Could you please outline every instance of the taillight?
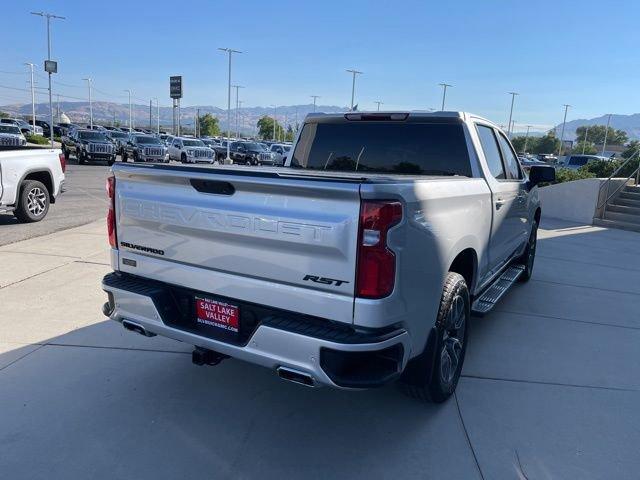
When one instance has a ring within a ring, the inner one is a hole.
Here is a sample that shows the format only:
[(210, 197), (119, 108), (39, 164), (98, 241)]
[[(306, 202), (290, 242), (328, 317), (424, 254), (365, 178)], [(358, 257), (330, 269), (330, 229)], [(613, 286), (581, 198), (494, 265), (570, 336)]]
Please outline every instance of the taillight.
[(387, 235), (390, 228), (402, 221), (402, 204), (394, 201), (370, 201), (364, 200), (361, 205), (359, 226), (356, 295), (365, 298), (382, 298), (389, 295), (393, 291), (395, 280), (396, 257), (393, 251), (387, 247)]
[(60, 165), (63, 173), (66, 171), (66, 160), (64, 154), (60, 153), (59, 156)]
[(107, 227), (110, 247), (117, 248), (116, 225), (115, 202), (115, 178), (116, 177), (112, 176), (107, 177), (106, 186), (107, 195), (109, 200), (109, 207), (107, 217)]

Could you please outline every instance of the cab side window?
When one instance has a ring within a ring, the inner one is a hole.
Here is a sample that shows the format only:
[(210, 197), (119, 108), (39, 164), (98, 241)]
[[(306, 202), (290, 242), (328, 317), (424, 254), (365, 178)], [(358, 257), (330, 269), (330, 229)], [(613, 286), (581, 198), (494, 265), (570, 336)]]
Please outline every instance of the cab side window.
[(522, 175), (517, 157), (509, 143), (502, 133), (497, 133), (498, 141), (500, 145), (502, 152), (504, 161), (507, 171), (509, 178), (514, 180), (518, 180), (522, 179)]
[(507, 179), (500, 151), (493, 129), (490, 127), (482, 125), (477, 125), (477, 129), (484, 155), (491, 174), (495, 179), (502, 180)]

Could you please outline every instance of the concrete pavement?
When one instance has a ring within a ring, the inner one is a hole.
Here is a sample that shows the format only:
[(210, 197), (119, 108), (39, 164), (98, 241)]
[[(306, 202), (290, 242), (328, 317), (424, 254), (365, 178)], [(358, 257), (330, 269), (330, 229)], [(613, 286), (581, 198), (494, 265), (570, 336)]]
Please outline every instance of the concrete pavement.
[(638, 478), (640, 433), (640, 314), (640, 234), (544, 220), (533, 280), (515, 288), (490, 316), (472, 322), (468, 354), (457, 395), (444, 405), (426, 405), (404, 397), (393, 386), (361, 393), (305, 388), (280, 381), (273, 372), (230, 359), (215, 368), (191, 366), (189, 346), (157, 337), (148, 339), (125, 331), (99, 313), (105, 298), (99, 280), (109, 269), (103, 219), (88, 225), (0, 247), (0, 472), (9, 479), (56, 478), (392, 478)]

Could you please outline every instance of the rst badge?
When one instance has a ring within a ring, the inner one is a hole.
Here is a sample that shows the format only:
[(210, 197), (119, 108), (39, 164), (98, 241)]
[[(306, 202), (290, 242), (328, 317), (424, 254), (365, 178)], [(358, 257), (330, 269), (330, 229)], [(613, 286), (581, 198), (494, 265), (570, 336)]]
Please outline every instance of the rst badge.
[(305, 275), (302, 281), (309, 281), (325, 285), (329, 285), (338, 286), (349, 283), (348, 281), (341, 280), (311, 275)]

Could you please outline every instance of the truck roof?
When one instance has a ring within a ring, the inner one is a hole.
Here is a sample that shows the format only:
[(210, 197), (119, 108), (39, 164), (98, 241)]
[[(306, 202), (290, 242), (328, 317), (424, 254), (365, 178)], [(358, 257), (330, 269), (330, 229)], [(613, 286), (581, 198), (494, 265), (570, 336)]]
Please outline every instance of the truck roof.
[(429, 121), (464, 122), (472, 118), (481, 120), (499, 128), (495, 123), (478, 115), (462, 111), (438, 111), (434, 112), (418, 111), (354, 111), (356, 112), (334, 113), (322, 113), (316, 112), (307, 114), (305, 121), (310, 121), (319, 123), (323, 122), (348, 121), (386, 119), (393, 121)]

